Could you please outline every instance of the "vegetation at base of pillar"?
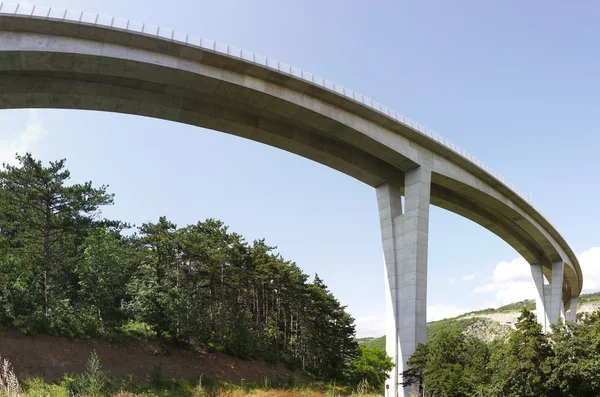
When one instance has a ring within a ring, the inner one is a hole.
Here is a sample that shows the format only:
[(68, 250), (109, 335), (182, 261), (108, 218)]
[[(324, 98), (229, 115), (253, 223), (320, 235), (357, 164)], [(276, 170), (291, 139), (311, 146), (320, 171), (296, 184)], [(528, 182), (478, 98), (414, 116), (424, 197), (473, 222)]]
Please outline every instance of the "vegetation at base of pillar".
[(359, 381), (357, 373), (362, 373), (376, 386), (387, 369), (385, 354), (367, 349), (362, 357), (356, 342), (354, 321), (317, 274), (312, 281), (294, 262), (285, 259), (262, 239), (249, 243), (218, 220), (210, 219), (180, 228), (163, 216), (155, 223), (142, 224), (134, 233), (122, 233), (131, 226), (123, 222), (103, 219), (100, 210), (114, 201), (106, 186), (97, 187), (91, 183), (69, 184), (70, 175), (63, 160), (44, 165), (27, 154), (16, 157), (17, 165), (4, 165), (0, 175), (0, 324), (5, 327), (17, 327), (28, 333), (40, 333), (76, 337), (86, 336), (115, 337), (133, 335), (140, 330), (150, 329), (155, 338), (181, 345), (201, 345), (245, 359), (258, 358), (273, 362), (281, 361), (291, 368), (300, 368), (319, 379)]
[(352, 361), (350, 365), (348, 379), (350, 384), (357, 388), (361, 383), (369, 386), (370, 390), (383, 390), (388, 374), (394, 366), (393, 361), (387, 354), (385, 350), (378, 346), (372, 346), (368, 347), (362, 346), (359, 349), (360, 352), (359, 357)]
[(527, 309), (523, 309), (515, 329), (506, 337), (499, 338), (491, 342), (484, 342), (476, 337), (454, 329), (439, 332), (426, 344), (420, 344), (408, 363), (410, 368), (402, 374), (406, 385), (422, 384), (428, 396), (448, 396), (463, 397), (479, 395), (503, 397), (591, 397), (600, 395), (600, 311), (586, 316), (576, 323), (570, 322), (560, 322), (552, 328), (552, 333), (544, 334), (533, 313)]

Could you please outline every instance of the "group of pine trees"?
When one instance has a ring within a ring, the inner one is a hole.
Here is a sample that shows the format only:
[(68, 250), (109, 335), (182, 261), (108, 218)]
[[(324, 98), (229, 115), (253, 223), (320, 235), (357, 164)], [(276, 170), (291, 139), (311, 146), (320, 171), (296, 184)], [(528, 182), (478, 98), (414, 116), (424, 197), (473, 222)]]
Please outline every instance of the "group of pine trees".
[(457, 397), (480, 396), (515, 397), (600, 397), (600, 312), (586, 316), (576, 323), (560, 323), (553, 327), (552, 333), (544, 334), (532, 311), (524, 309), (518, 321), (517, 328), (506, 337), (488, 343), (458, 330), (441, 331), (429, 343), (420, 345), (408, 362), (410, 369), (403, 374), (406, 384), (422, 385), (428, 397), (452, 396)]
[(26, 332), (73, 336), (98, 336), (119, 334), (127, 324), (143, 324), (151, 329), (157, 337), (179, 344), (204, 344), (242, 358), (260, 358), (273, 361), (283, 361), (323, 379), (339, 379), (359, 352), (356, 342), (354, 320), (317, 275), (312, 281), (293, 262), (284, 259), (261, 239), (250, 244), (219, 221), (211, 219), (180, 228), (162, 216), (156, 223), (145, 223), (132, 232), (125, 222), (101, 219), (100, 210), (114, 201), (106, 186), (95, 187), (92, 183), (70, 184), (64, 160), (52, 162), (47, 166), (27, 154), (17, 157), (17, 165), (5, 165), (0, 173), (0, 325), (7, 327), (18, 327)]

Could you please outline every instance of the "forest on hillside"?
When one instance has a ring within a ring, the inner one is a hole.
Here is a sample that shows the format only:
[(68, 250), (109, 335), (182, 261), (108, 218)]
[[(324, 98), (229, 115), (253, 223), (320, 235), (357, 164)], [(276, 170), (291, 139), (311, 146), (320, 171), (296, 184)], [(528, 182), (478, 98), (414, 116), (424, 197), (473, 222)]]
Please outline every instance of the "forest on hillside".
[(354, 320), (317, 275), (312, 280), (293, 262), (284, 258), (263, 240), (249, 242), (214, 218), (179, 228), (165, 217), (132, 229), (125, 221), (103, 219), (100, 214), (103, 207), (113, 204), (114, 198), (105, 185), (69, 183), (70, 173), (65, 167), (65, 160), (51, 162), (47, 165), (27, 154), (16, 158), (16, 165), (4, 165), (0, 175), (0, 326), (15, 327), (29, 334), (40, 333), (72, 337), (92, 336), (114, 338), (138, 330), (149, 329), (156, 338), (183, 346), (203, 345), (244, 359), (257, 358), (273, 362), (282, 361), (291, 368), (300, 368), (319, 379), (342, 379), (361, 353), (356, 343)]
[(436, 397), (448, 396), (457, 397), (484, 396), (507, 397), (596, 397), (600, 395), (600, 311), (581, 316), (577, 322), (560, 322), (553, 326), (551, 333), (545, 335), (533, 312), (524, 307), (518, 320), (515, 330), (488, 342), (468, 332), (461, 323), (472, 319), (454, 321), (433, 335), (428, 335), (428, 344), (420, 344), (408, 363), (411, 368), (404, 373), (404, 381), (408, 384), (422, 385), (427, 396)]

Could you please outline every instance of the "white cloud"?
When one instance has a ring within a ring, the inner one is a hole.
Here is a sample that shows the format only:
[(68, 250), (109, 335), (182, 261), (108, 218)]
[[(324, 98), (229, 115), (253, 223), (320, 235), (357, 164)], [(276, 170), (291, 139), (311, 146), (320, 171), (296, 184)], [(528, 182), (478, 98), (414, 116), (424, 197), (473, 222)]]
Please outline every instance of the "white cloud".
[[(494, 306), (504, 305), (526, 299), (534, 299), (536, 295), (536, 291), (531, 274), (530, 265), (522, 258), (518, 258), (508, 262), (501, 262), (496, 265), (489, 283), (477, 286), (474, 290), (475, 293), (488, 293), (493, 292), (495, 296)], [(584, 279), (583, 292), (595, 292), (600, 290), (600, 247), (594, 247), (578, 255)]]
[(531, 275), (530, 265), (526, 262), (524, 258), (520, 257), (509, 262), (504, 261), (497, 264), (493, 272), (492, 279), (493, 281), (498, 283), (505, 282), (523, 281), (532, 282)]
[(578, 257), (582, 271), (583, 277), (583, 292), (586, 293), (600, 291), (600, 247), (594, 247), (581, 253)]
[(530, 266), (523, 258), (518, 258), (508, 262), (504, 261), (497, 264), (494, 270), (489, 283), (477, 286), (474, 290), (475, 293), (495, 293), (495, 300), (492, 306), (499, 306), (504, 305), (525, 299), (531, 299), (535, 298), (536, 291), (533, 283)]
[(366, 317), (362, 318), (356, 319), (355, 324), (356, 325), (357, 337), (361, 338), (366, 337), (379, 337), (385, 334), (385, 317)]
[[(28, 151), (33, 153), (43, 140), (47, 133), (46, 129), (38, 111), (34, 109), (30, 109), (27, 114), (27, 120), (25, 125), (21, 130), (13, 132), (0, 129), (0, 163), (14, 163), (16, 153), (23, 154)], [(6, 121), (0, 119), (0, 125), (6, 125)]]
[[(496, 265), (487, 283), (479, 285), (473, 291), (480, 294), (493, 293), (495, 298), (491, 300), (478, 300), (482, 303), (470, 308), (461, 307), (451, 304), (428, 304), (427, 309), (427, 321), (430, 322), (453, 317), (476, 310), (505, 305), (527, 299), (535, 299), (536, 291), (531, 274), (530, 265), (521, 257), (508, 262), (503, 261)], [(584, 279), (583, 292), (587, 293), (600, 291), (600, 247), (594, 247), (578, 255)], [(383, 317), (367, 317), (356, 320), (357, 337), (378, 337), (385, 334), (385, 321)], [(459, 278), (463, 281), (471, 281), (475, 280), (475, 275), (468, 274)], [(453, 277), (448, 281), (452, 284), (460, 279)]]
[(449, 283), (450, 285), (455, 284), (457, 280), (464, 281), (472, 281), (475, 279), (475, 275), (473, 274), (466, 274), (459, 278), (455, 277), (453, 277), (449, 279)]

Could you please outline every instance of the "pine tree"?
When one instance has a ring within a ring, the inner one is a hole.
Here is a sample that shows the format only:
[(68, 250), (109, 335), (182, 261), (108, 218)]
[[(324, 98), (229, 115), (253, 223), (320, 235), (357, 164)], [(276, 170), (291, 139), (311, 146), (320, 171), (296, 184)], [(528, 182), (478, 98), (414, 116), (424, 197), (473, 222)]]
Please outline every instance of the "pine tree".
[(552, 358), (552, 373), (547, 383), (549, 389), (557, 396), (574, 397), (590, 397), (600, 395), (600, 311), (588, 316), (582, 323), (560, 323), (553, 327), (553, 331), (550, 337), (552, 341), (554, 354)]
[(99, 210), (101, 206), (112, 204), (113, 196), (107, 193), (107, 186), (94, 188), (90, 182), (67, 185), (71, 173), (64, 168), (65, 160), (55, 161), (45, 166), (28, 153), (23, 156), (16, 155), (17, 166), (3, 164), (3, 170), (0, 174), (0, 231), (4, 246), (11, 248), (11, 254), (26, 267), (25, 271), (30, 275), (33, 288), (35, 312), (41, 312), (51, 322), (57, 319), (53, 312), (75, 297), (78, 286), (74, 271), (77, 260), (81, 253), (81, 244), (89, 232), (99, 220)]
[(492, 388), (500, 395), (530, 397), (545, 396), (547, 391), (546, 384), (551, 372), (551, 358), (553, 353), (549, 343), (548, 336), (543, 333), (541, 325), (537, 322), (535, 314), (525, 308), (518, 319), (517, 330), (511, 334), (506, 345), (493, 356), (492, 368), (494, 372)]
[(104, 228), (98, 228), (86, 239), (84, 252), (76, 267), (76, 274), (79, 280), (79, 289), (76, 307), (78, 312), (87, 314), (94, 324), (90, 324), (90, 329), (95, 328), (102, 331), (110, 332), (124, 323), (127, 315), (123, 310), (122, 303), (127, 299), (127, 285), (132, 276), (134, 263), (139, 260), (140, 254), (132, 245), (131, 239), (122, 237), (118, 232), (108, 230)]
[(68, 184), (70, 176), (64, 160), (52, 162), (47, 167), (27, 154), (17, 157), (18, 166), (5, 165), (0, 175), (0, 324), (7, 326), (22, 326), (26, 332), (41, 332), (73, 336), (120, 333), (123, 326), (132, 322), (139, 322), (155, 331), (157, 336), (178, 343), (201, 343), (243, 358), (261, 358), (271, 362), (284, 361), (289, 368), (303, 368), (320, 379), (340, 381), (345, 378), (354, 359), (360, 357), (355, 339), (354, 320), (317, 275), (313, 281), (293, 262), (285, 259), (263, 240), (254, 241), (252, 246), (218, 220), (211, 219), (181, 228), (162, 217), (155, 223), (144, 223), (133, 236), (122, 236), (125, 223), (100, 219), (100, 208), (113, 202), (105, 187), (96, 188), (89, 182), (82, 184)]
[(168, 221), (165, 217), (161, 217), (157, 224), (145, 223), (139, 228), (141, 235), (138, 241), (140, 248), (140, 261), (133, 277), (127, 288), (128, 294), (132, 297), (125, 305), (131, 316), (151, 326), (160, 338), (170, 336), (177, 340), (177, 329), (178, 307), (181, 302), (178, 295), (178, 245), (176, 237), (176, 225)]

